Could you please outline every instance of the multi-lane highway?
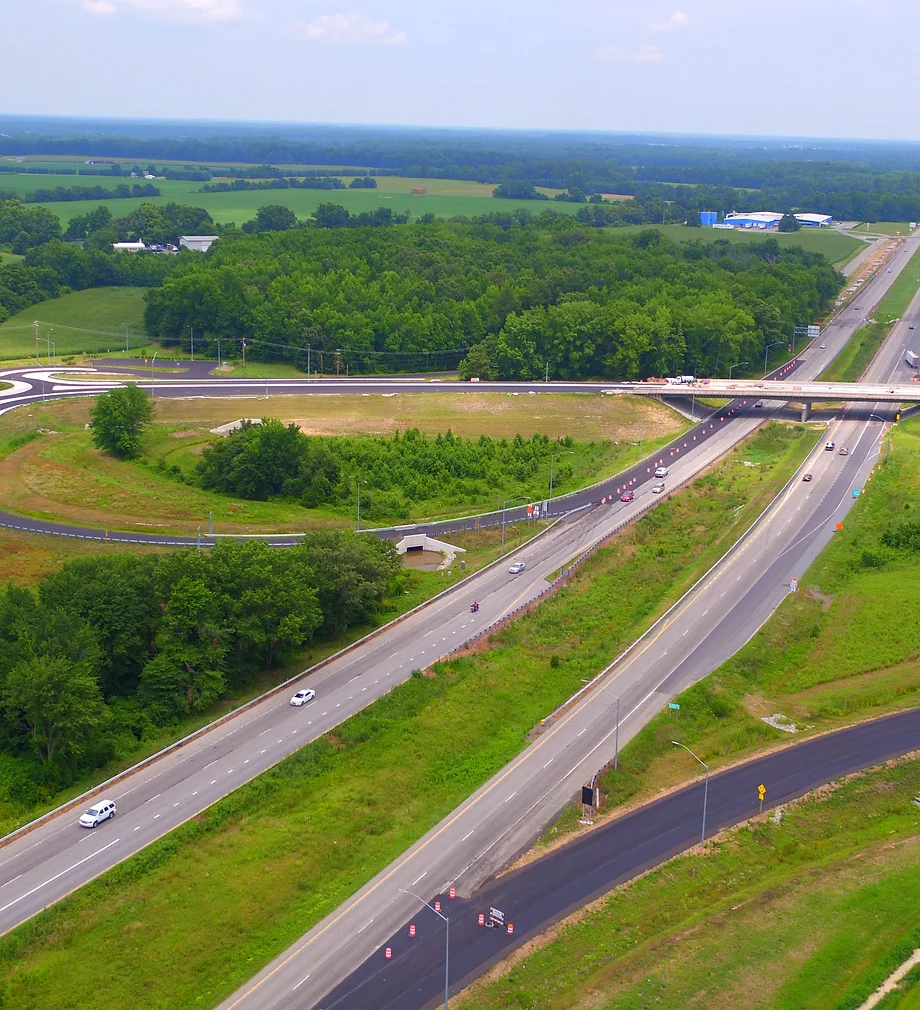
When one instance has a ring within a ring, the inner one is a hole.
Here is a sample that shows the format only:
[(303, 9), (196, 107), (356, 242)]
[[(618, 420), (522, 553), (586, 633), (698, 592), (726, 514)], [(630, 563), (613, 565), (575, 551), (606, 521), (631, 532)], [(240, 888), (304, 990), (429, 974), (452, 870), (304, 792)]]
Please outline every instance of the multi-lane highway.
[[(851, 443), (851, 457), (815, 456), (812, 483), (791, 485), (778, 506), (718, 570), (613, 671), (603, 689), (591, 693), (548, 727), (539, 740), (443, 823), (226, 1005), (310, 1006), (375, 949), (409, 913), (399, 886), (422, 888), (429, 894), (452, 879), (465, 894), (529, 842), (537, 830), (610, 755), (613, 695), (620, 696), (622, 744), (675, 692), (704, 674), (748, 637), (785, 593), (789, 574), (800, 573), (817, 551), (829, 525), (848, 507), (852, 474), (860, 485), (876, 449), (877, 421), (840, 420), (837, 441)], [(0, 849), (0, 930), (9, 928), (138, 849), (351, 714), (425, 664), (546, 588), (546, 576), (652, 500), (647, 466), (634, 476), (635, 502), (597, 505), (572, 517), (523, 551), (526, 573), (514, 578), (503, 564), (468, 579), (458, 589), (303, 681), (318, 691), (316, 702), (300, 710), (289, 707), (286, 695), (269, 698), (107, 792), (118, 802), (118, 816), (95, 831), (81, 831), (71, 816), (55, 819)], [(685, 479), (751, 431), (776, 404), (766, 401), (764, 410), (715, 415), (704, 434), (691, 434), (667, 456), (671, 485)], [(822, 334), (827, 352), (807, 351), (799, 370), (804, 380), (813, 378), (845, 342), (857, 322), (848, 314)], [(862, 290), (861, 301), (871, 308), (896, 274), (895, 268)], [(15, 380), (37, 384), (17, 396), (40, 398), (36, 385), (53, 381), (35, 370)], [(221, 380), (193, 395), (222, 395), (228, 384)], [(482, 603), (479, 615), (469, 615), (468, 604), (474, 597)], [(282, 379), (278, 391), (304, 391)]]
[[(441, 894), (433, 896), (450, 920), (450, 984), (457, 990), (554, 923), (613, 888), (700, 841), (703, 783), (699, 781), (616, 819), (541, 858), (496, 879), (468, 899)], [(765, 810), (780, 806), (832, 780), (916, 749), (920, 722), (920, 710), (915, 709), (810, 740), (749, 761), (711, 777), (707, 792), (707, 836), (758, 814), (757, 785), (768, 784)], [(437, 1005), (444, 989), (445, 927), (432, 912), (419, 905), (412, 917), (384, 941), (393, 954), (388, 961), (380, 950), (322, 1000), (322, 1010), (404, 1010)], [(480, 913), (488, 920), (490, 908), (498, 908), (512, 928), (487, 928), (477, 922)], [(417, 926), (414, 937), (409, 935), (409, 924)]]
[[(850, 408), (830, 425), (827, 436), (849, 451), (846, 457), (818, 446), (803, 468), (812, 474), (812, 481), (794, 480), (752, 533), (590, 693), (562, 714), (521, 755), (389, 867), (222, 1006), (252, 1008), (321, 1006), (323, 996), (345, 975), (344, 968), (372, 955), (412, 912), (414, 899), (399, 890), (420, 890), (424, 896), (454, 887), (467, 895), (529, 843), (542, 826), (614, 755), (616, 698), (620, 707), (619, 742), (624, 744), (670, 699), (733, 654), (758, 628), (788, 592), (791, 578), (802, 575), (853, 502), (852, 489), (864, 487), (877, 457), (884, 416), (891, 406), (871, 405)], [(857, 324), (846, 316), (821, 334), (827, 350), (814, 346), (805, 353), (798, 373), (805, 380), (814, 378), (843, 346)], [(897, 328), (871, 367), (868, 380), (887, 382), (905, 378), (902, 335)], [(891, 271), (863, 290), (860, 301), (871, 311), (916, 244), (908, 243)], [(650, 492), (646, 484), (637, 493), (636, 505)], [(915, 299), (909, 317), (916, 320), (920, 306)], [(779, 405), (765, 400), (765, 412)], [(739, 426), (749, 423), (744, 417), (731, 423)]]

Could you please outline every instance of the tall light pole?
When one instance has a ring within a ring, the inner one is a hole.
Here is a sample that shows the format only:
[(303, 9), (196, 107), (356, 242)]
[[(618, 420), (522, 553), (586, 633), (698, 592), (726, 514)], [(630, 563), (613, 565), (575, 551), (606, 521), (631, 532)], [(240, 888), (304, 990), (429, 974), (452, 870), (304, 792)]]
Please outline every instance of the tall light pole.
[(705, 843), (706, 829), (706, 821), (708, 793), (709, 766), (685, 745), (677, 741), (671, 741), (673, 745), (681, 747), (693, 756), (705, 769), (706, 773), (704, 789), (704, 794), (701, 837), (701, 845)]
[(768, 357), (769, 351), (773, 347), (782, 345), (786, 341), (779, 341), (768, 344), (765, 350), (764, 379), (766, 378), (767, 372)]
[(549, 482), (549, 499), (551, 502), (553, 495), (554, 460), (559, 456), (567, 454), (575, 454), (574, 451), (565, 451), (557, 453), (551, 454), (551, 462)]
[(732, 377), (732, 372), (735, 367), (741, 367), (745, 365), (749, 365), (751, 363), (748, 361), (743, 361), (733, 365), (729, 367), (728, 377), (730, 381)]
[(449, 918), (436, 909), (417, 894), (402, 888), (398, 888), (401, 892), (414, 897), (440, 918), (445, 924), (445, 980), (444, 1003), (445, 1010), (449, 1010)]
[(516, 496), (516, 497), (503, 501), (501, 508), (501, 554), (504, 555), (505, 545), (505, 509), (508, 504), (518, 501), (526, 501), (528, 496)]

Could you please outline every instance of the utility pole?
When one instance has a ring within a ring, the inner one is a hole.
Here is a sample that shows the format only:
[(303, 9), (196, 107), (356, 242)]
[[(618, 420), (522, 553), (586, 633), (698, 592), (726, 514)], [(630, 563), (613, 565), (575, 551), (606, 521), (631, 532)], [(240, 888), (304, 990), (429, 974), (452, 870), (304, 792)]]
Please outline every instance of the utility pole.
[(312, 347), (308, 346), (307, 351), (307, 377), (309, 382), (311, 372), (311, 348)]
[(194, 331), (192, 326), (190, 326), (190, 344), (191, 360), (194, 361)]
[(35, 339), (35, 352), (36, 360), (40, 366), (39, 347), (39, 321), (35, 320), (33, 323)]

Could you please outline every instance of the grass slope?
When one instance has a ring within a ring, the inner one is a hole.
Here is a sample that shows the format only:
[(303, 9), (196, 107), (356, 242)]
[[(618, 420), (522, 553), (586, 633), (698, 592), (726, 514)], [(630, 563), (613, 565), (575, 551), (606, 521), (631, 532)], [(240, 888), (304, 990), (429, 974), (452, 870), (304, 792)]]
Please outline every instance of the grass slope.
[(920, 788), (920, 762), (912, 759), (876, 769), (786, 807), (780, 824), (763, 817), (708, 842), (705, 855), (687, 854), (620, 889), (556, 931), (554, 940), (510, 968), (501, 965), (498, 977), (476, 984), (455, 1004), (480, 1010), (570, 1010), (603, 1007), (607, 1010), (727, 1010), (761, 1008), (773, 1010), (854, 1010), (920, 941), (915, 912), (920, 895), (920, 812), (909, 801)]
[(135, 347), (141, 338), (147, 343), (143, 321), (145, 289), (137, 287), (102, 287), (73, 292), (32, 306), (12, 316), (0, 325), (0, 359), (15, 360), (35, 356), (34, 320), (39, 319), (39, 351), (43, 360), (47, 354), (46, 336), (55, 342), (58, 358), (88, 351), (120, 350), (124, 355), (125, 325)]
[[(346, 523), (349, 517), (318, 509), (308, 511), (289, 501), (256, 502), (240, 500), (179, 482), (141, 462), (123, 463), (95, 449), (85, 427), (91, 400), (63, 401), (47, 408), (14, 411), (0, 419), (0, 448), (6, 435), (10, 452), (0, 459), (0, 504), (11, 511), (112, 529), (131, 528), (192, 532), (213, 513), (215, 532), (293, 531)], [(613, 474), (638, 458), (640, 435), (647, 440), (643, 448), (649, 451), (686, 427), (685, 419), (667, 409), (642, 410), (640, 423), (629, 422), (626, 441), (616, 429), (602, 441), (574, 443), (574, 455), (564, 458), (573, 475), (564, 482), (562, 468), (557, 465), (556, 486), (559, 491), (572, 490)], [(181, 422), (172, 426), (158, 425), (150, 429), (145, 440), (146, 459), (152, 463), (159, 460), (190, 473), (203, 447), (218, 438), (203, 425), (192, 428)], [(417, 503), (418, 519), (497, 508), (502, 491), (506, 499), (523, 492), (519, 484), (495, 489), (495, 494), (457, 504), (438, 500)], [(286, 413), (285, 396), (267, 402), (232, 403), (233, 417)], [(497, 433), (497, 427), (487, 411), (470, 417), (471, 434)], [(390, 398), (350, 397), (378, 405), (378, 416), (396, 412)], [(549, 460), (533, 483), (534, 497), (548, 490)], [(158, 400), (158, 408), (175, 417), (190, 409), (171, 400)], [(456, 404), (439, 407), (441, 430), (449, 429)], [(407, 521), (401, 516), (376, 516), (377, 524)], [(621, 402), (607, 416), (622, 418), (629, 405)], [(553, 415), (559, 428), (559, 405), (551, 406), (547, 397), (545, 410)], [(509, 418), (523, 419), (521, 410), (500, 411)], [(497, 396), (499, 404), (523, 399)], [(592, 399), (599, 411), (605, 408), (599, 396)], [(541, 430), (532, 417), (524, 427)], [(433, 403), (427, 408), (433, 415), (439, 408)]]
[[(351, 894), (522, 749), (532, 726), (607, 661), (716, 557), (785, 480), (814, 440), (802, 429), (776, 426), (726, 457), (702, 482), (670, 499), (586, 564), (572, 585), (497, 635), (489, 652), (439, 666), (432, 677), (417, 677), (148, 849), (0, 940), (1, 992), (6, 1008), (81, 1007), (105, 959), (107, 985), (95, 988), (96, 1007), (179, 1008), (213, 1005)], [(752, 452), (772, 462), (755, 469), (741, 465)], [(625, 584), (636, 587), (626, 600), (615, 590)]]

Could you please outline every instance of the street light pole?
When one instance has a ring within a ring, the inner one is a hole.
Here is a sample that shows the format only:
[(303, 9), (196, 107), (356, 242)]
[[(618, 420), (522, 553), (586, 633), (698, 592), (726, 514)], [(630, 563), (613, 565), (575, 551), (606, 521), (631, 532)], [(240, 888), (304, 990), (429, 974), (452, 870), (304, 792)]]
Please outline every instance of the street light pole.
[(680, 746), (693, 756), (705, 769), (706, 775), (705, 779), (703, 809), (701, 839), (701, 845), (705, 843), (706, 829), (706, 821), (708, 793), (709, 766), (685, 745), (677, 741), (671, 741), (673, 745)]
[(728, 376), (730, 381), (732, 377), (732, 372), (735, 367), (739, 367), (750, 364), (748, 361), (743, 361), (730, 366)]
[(398, 888), (401, 892), (414, 897), (445, 922), (445, 977), (444, 1004), (445, 1010), (449, 1010), (449, 918), (436, 909), (417, 894), (402, 888)]
[(505, 509), (507, 505), (513, 502), (527, 500), (525, 496), (516, 496), (516, 497), (503, 501), (501, 509), (501, 555), (504, 555), (505, 545)]
[(778, 341), (767, 345), (765, 349), (764, 379), (767, 374), (768, 358), (769, 351), (773, 346), (778, 346), (784, 343), (784, 341)]

